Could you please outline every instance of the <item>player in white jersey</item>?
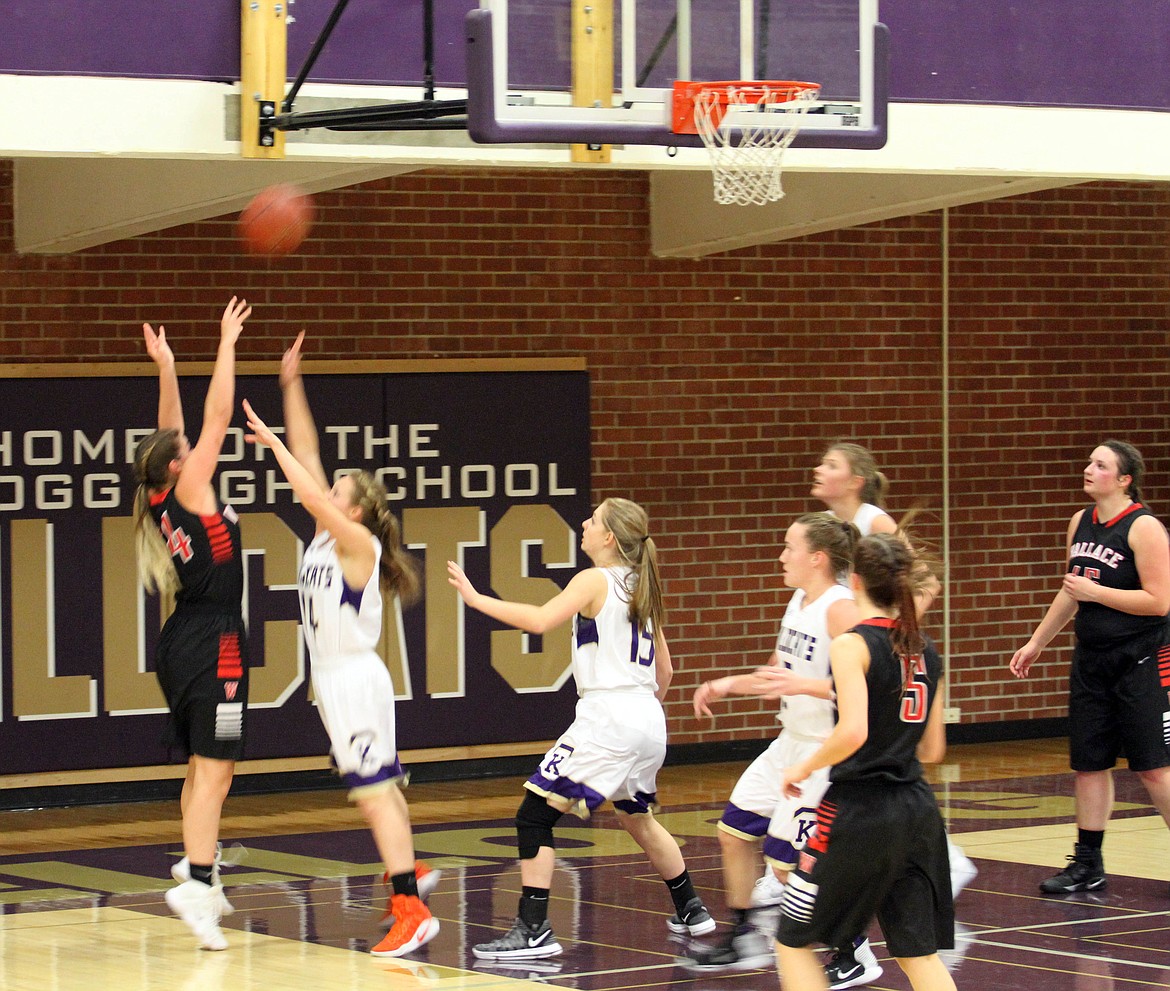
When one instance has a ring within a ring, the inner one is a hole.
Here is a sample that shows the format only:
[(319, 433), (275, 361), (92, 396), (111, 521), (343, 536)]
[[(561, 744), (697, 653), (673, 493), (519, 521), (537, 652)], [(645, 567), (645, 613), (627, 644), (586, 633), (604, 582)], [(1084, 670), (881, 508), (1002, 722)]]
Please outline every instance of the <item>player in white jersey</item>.
[(609, 498), (582, 525), (581, 548), (595, 566), (575, 574), (564, 589), (542, 606), (501, 600), (477, 592), (458, 563), (448, 561), (449, 580), (467, 605), (509, 626), (544, 635), (573, 617), (573, 672), (580, 695), (572, 725), (560, 737), (527, 782), (516, 821), (523, 890), (513, 928), (499, 938), (472, 948), (477, 958), (500, 961), (551, 956), (563, 952), (546, 917), (555, 860), (554, 825), (567, 810), (584, 816), (607, 800), (613, 800), (619, 822), (644, 851), (670, 890), (676, 913), (666, 923), (674, 932), (700, 935), (716, 927), (694, 889), (677, 842), (655, 817), (657, 774), (666, 754), (666, 722), (661, 703), (672, 678), (670, 654), (662, 628), (663, 610), (655, 546), (643, 508), (627, 499)]
[(272, 449), (293, 490), (317, 524), (315, 537), (304, 553), (298, 578), (303, 630), (310, 653), (313, 688), (337, 768), (350, 787), (349, 797), (358, 805), (369, 825), (393, 891), (385, 918), (394, 920), (388, 934), (370, 950), (376, 956), (403, 956), (434, 938), (440, 928), (421, 898), (433, 888), (438, 872), (415, 860), (407, 806), (398, 786), (403, 776), (397, 753), (394, 716), (394, 691), (389, 672), (377, 652), (382, 626), (384, 594), (396, 607), (417, 597), (420, 583), (416, 565), (402, 545), (398, 523), (388, 509), (385, 488), (366, 471), (341, 476), (330, 488), (319, 455), (318, 439), (299, 370), (302, 333), (283, 358), (281, 373), (288, 448), (244, 401), (252, 437)]
[[(831, 513), (854, 524), (862, 537), (872, 534), (892, 534), (898, 531), (897, 523), (881, 506), (888, 487), (888, 479), (878, 468), (871, 452), (862, 445), (841, 440), (828, 447), (814, 473), (814, 481), (811, 494), (825, 503)], [(826, 966), (831, 991), (836, 991), (871, 982), (881, 976), (882, 971), (869, 946), (867, 938), (863, 934), (854, 941), (853, 947), (839, 947)], [(975, 865), (948, 837), (954, 897), (978, 873)], [(927, 578), (915, 594), (919, 618), (929, 609), (941, 588), (936, 578)]]
[(693, 970), (754, 969), (772, 964), (772, 940), (761, 930), (764, 908), (752, 906), (752, 886), (758, 872), (760, 841), (771, 868), (784, 873), (795, 867), (796, 853), (812, 829), (819, 800), (828, 783), (828, 768), (809, 783), (800, 799), (784, 799), (779, 788), (784, 769), (814, 752), (832, 731), (835, 717), (829, 661), (830, 639), (850, 629), (858, 619), (851, 592), (840, 582), (851, 558), (856, 531), (851, 525), (823, 512), (804, 514), (787, 529), (781, 560), (785, 586), (796, 589), (784, 615), (775, 648), (766, 665), (777, 677), (766, 681), (755, 671), (704, 682), (693, 696), (696, 716), (711, 715), (710, 702), (732, 695), (782, 695), (779, 716), (783, 728), (775, 741), (739, 777), (718, 826), (727, 903), (732, 915), (732, 927), (723, 940), (713, 946), (693, 947), (688, 957)]

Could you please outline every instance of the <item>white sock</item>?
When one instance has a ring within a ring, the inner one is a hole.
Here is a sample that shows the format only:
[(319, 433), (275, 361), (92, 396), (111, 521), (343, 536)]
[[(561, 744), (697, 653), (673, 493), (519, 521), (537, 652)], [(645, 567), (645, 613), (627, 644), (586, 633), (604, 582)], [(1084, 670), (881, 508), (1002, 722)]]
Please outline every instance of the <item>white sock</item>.
[(861, 965), (867, 969), (877, 964), (876, 956), (873, 952), (867, 937), (862, 937), (860, 942), (855, 942), (854, 949), (854, 957)]

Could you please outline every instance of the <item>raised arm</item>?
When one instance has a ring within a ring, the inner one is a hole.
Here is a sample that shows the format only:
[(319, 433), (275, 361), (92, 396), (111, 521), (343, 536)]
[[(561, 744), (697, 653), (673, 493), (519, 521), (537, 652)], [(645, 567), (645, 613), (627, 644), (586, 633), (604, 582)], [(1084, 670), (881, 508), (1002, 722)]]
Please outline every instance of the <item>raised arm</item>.
[(149, 323), (143, 323), (143, 332), (147, 353), (158, 367), (159, 385), (158, 430), (175, 429), (182, 435), (185, 428), (178, 383), (173, 353), (166, 339), (164, 326), (160, 325), (156, 334)]
[(245, 300), (238, 300), (234, 295), (221, 316), (221, 335), (216, 360), (204, 405), (204, 416), (199, 438), (185, 462), (176, 487), (176, 495), (181, 503), (194, 511), (207, 511), (205, 492), (211, 482), (234, 409), (235, 355), (236, 342), (251, 311)]
[(256, 413), (246, 398), (243, 403), (251, 439), (271, 448), (284, 474), (305, 508), (316, 520), (320, 529), (328, 530), (335, 541), (344, 576), (351, 586), (361, 587), (368, 581), (374, 568), (375, 554), (370, 538), (370, 530), (363, 524), (350, 518), (330, 498), (329, 491), (322, 487), (309, 469), (294, 457), (284, 443)]
[(608, 590), (608, 584), (600, 570), (593, 568), (577, 573), (563, 590), (542, 606), (498, 599), (478, 592), (457, 562), (447, 561), (449, 584), (454, 586), (467, 605), (505, 624), (531, 633), (542, 634), (560, 625), (578, 612), (595, 616), (604, 603)]
[(293, 456), (310, 473), (322, 490), (328, 490), (330, 486), (320, 458), (318, 434), (308, 402), (300, 370), (302, 343), (305, 335), (303, 330), (293, 344), (283, 355), (280, 373), (280, 382), (282, 389), (287, 445)]

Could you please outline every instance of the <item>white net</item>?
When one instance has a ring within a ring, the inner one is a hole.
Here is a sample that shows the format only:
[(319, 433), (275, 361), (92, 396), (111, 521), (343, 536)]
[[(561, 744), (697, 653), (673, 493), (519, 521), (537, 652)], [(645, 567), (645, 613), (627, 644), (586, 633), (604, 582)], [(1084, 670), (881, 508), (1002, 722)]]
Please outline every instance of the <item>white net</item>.
[(761, 205), (782, 199), (781, 169), (783, 154), (797, 133), (808, 109), (819, 93), (819, 87), (807, 84), (753, 82), (741, 85), (729, 84), (721, 89), (700, 90), (694, 97), (696, 128), (710, 154), (714, 178), (714, 199), (720, 204)]

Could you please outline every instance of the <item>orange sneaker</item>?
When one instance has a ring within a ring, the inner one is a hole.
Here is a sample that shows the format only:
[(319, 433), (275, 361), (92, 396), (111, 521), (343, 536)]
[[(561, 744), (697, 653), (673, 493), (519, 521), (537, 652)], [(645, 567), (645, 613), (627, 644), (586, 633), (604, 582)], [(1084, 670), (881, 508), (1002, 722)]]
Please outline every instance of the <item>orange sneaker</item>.
[(396, 894), (391, 897), (390, 911), (396, 921), (385, 937), (370, 951), (372, 955), (382, 957), (396, 957), (408, 954), (426, 944), (438, 934), (440, 926), (424, 903), (418, 897)]
[[(436, 887), (443, 873), (441, 869), (432, 868), (420, 859), (415, 864), (415, 870), (416, 884), (419, 897), (425, 901)], [(392, 926), (394, 921), (393, 898), (388, 899), (384, 913), (379, 923), (384, 929)], [(383, 884), (388, 886), (390, 882), (390, 874), (387, 870), (383, 876)]]

